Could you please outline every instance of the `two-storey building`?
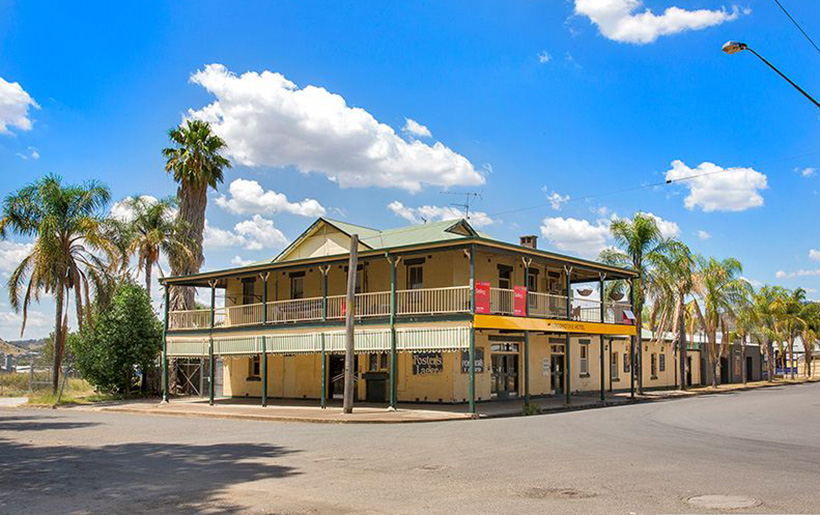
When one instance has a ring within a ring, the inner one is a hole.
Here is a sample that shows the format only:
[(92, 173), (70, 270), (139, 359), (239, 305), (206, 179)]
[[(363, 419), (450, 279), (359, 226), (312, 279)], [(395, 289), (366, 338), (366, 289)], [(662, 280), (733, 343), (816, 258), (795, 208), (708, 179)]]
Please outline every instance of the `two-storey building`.
[[(401, 402), (467, 403), (473, 412), (478, 401), (560, 394), (569, 401), (571, 392), (610, 389), (612, 372), (635, 369), (627, 361), (634, 345), (635, 325), (629, 297), (633, 271), (537, 249), (535, 236), (522, 237), (520, 244), (505, 243), (478, 232), (465, 220), (448, 221), (381, 231), (321, 217), (274, 259), (240, 267), (164, 279), (167, 306), (168, 287), (210, 288), (209, 308), (170, 312), (166, 314), (165, 378), (166, 392), (168, 359), (210, 357), (211, 396), (259, 397), (264, 405), (271, 398), (315, 399), (323, 405), (342, 394), (344, 363), (344, 319), (349, 309), (355, 317), (355, 371), (357, 399), (394, 405)], [(348, 307), (345, 298), (350, 243), (353, 233), (359, 237), (355, 303)], [(218, 291), (225, 303), (215, 303)]]

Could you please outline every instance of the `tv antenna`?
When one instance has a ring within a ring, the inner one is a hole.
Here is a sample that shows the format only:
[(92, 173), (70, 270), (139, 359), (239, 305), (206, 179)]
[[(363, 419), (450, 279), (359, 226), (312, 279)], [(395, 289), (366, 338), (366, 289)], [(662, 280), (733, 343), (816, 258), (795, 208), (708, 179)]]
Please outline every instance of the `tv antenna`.
[(471, 203), (476, 199), (482, 198), (482, 194), (477, 192), (451, 192), (443, 191), (439, 193), (442, 194), (459, 196), (463, 196), (465, 200), (461, 203), (452, 203), (449, 205), (461, 208), (464, 212), (465, 219), (470, 219), (470, 211)]

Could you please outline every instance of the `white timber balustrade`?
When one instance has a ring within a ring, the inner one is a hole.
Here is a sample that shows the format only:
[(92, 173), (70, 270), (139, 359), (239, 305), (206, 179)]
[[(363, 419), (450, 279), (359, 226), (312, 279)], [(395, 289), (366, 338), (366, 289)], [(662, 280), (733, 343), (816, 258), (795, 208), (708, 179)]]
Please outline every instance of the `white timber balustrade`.
[(566, 311), (567, 297), (563, 295), (559, 295), (533, 292), (528, 292), (529, 313), (530, 317), (561, 319), (566, 319)]
[(194, 310), (181, 310), (171, 312), (169, 318), (169, 329), (201, 329), (208, 328), (210, 324), (210, 309), (198, 309)]
[(601, 322), (601, 301), (592, 299), (573, 298), (572, 301), (571, 316), (572, 320), (587, 322)]
[(492, 313), (506, 315), (514, 315), (514, 289), (490, 288), (490, 309)]
[[(466, 312), (470, 312), (470, 286), (457, 286), (455, 287), (402, 290), (396, 292), (397, 310), (397, 315), (427, 315)], [(389, 297), (388, 299), (388, 311), (389, 309)]]

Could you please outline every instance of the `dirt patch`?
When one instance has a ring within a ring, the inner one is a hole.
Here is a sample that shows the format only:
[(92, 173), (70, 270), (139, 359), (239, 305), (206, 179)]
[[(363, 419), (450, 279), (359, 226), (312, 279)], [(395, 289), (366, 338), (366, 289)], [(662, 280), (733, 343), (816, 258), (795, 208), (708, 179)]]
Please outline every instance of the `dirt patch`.
[(531, 487), (520, 492), (521, 497), (532, 499), (555, 500), (578, 499), (594, 498), (597, 494), (590, 492), (585, 492), (572, 488), (555, 488)]

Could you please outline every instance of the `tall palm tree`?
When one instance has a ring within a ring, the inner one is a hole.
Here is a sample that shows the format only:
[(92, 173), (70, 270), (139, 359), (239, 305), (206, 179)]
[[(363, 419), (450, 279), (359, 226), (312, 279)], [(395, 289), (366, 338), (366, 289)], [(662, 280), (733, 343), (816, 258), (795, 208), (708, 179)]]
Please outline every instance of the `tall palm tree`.
[(782, 287), (764, 285), (752, 294), (752, 307), (759, 325), (759, 333), (766, 358), (767, 364), (767, 380), (771, 383), (775, 378), (775, 367), (774, 342), (779, 341), (779, 337), (776, 323), (775, 302), (778, 297), (785, 291)]
[(642, 384), (642, 346), (641, 338), (643, 323), (643, 308), (649, 285), (653, 280), (652, 275), (655, 267), (667, 250), (671, 240), (664, 238), (658, 226), (655, 218), (643, 213), (636, 213), (632, 219), (615, 219), (610, 225), (610, 231), (618, 248), (606, 249), (600, 253), (599, 259), (604, 262), (617, 265), (630, 267), (640, 274), (633, 284), (634, 310), (636, 321), (637, 342), (635, 357), (635, 373), (638, 379), (637, 384), (637, 391), (639, 395), (643, 393)]
[[(203, 260), (202, 246), (208, 187), (216, 189), (223, 180), (223, 170), (232, 166), (223, 154), (227, 148), (226, 142), (213, 133), (208, 122), (197, 120), (188, 120), (183, 125), (168, 130), (172, 146), (163, 149), (163, 155), (166, 160), (166, 172), (171, 173), (178, 184), (179, 209), (176, 218), (185, 225), (181, 236), (190, 242), (190, 247), (196, 259), (180, 261), (169, 255), (172, 275), (184, 275), (198, 272)], [(192, 309), (194, 305), (194, 290), (190, 287), (173, 289), (171, 303), (173, 309)]]
[(820, 304), (812, 303), (806, 305), (804, 312), (805, 327), (801, 335), (801, 339), (803, 343), (804, 353), (804, 373), (806, 377), (812, 377), (813, 354), (820, 331)]
[(174, 217), (177, 203), (173, 197), (156, 201), (147, 197), (136, 196), (125, 199), (122, 203), (131, 211), (133, 219), (130, 224), (131, 237), (127, 247), (128, 255), (137, 255), (138, 271), (144, 273), (145, 287), (150, 297), (151, 290), (152, 272), (155, 266), (163, 278), (164, 274), (159, 262), (162, 253), (173, 263), (192, 265), (196, 258), (190, 247), (190, 242), (184, 235), (185, 223)]
[(756, 311), (750, 299), (743, 299), (747, 301), (741, 305), (736, 307), (736, 315), (734, 321), (734, 329), (730, 335), (730, 342), (737, 340), (741, 343), (742, 382), (745, 384), (748, 381), (747, 370), (745, 365), (747, 352), (747, 343), (753, 337), (759, 334), (761, 328), (761, 324)]
[[(720, 358), (725, 356), (730, 346), (730, 324), (737, 308), (750, 291), (749, 283), (741, 278), (742, 266), (739, 261), (733, 258), (718, 260), (712, 257), (708, 258), (698, 257), (693, 290), (698, 297), (692, 304), (692, 308), (706, 337), (708, 358), (712, 374), (712, 386), (717, 388), (720, 371)], [(717, 342), (717, 332), (721, 331), (722, 341), (719, 349)]]
[(92, 325), (90, 291), (97, 276), (94, 272), (110, 266), (99, 257), (98, 251), (113, 260), (114, 251), (103, 230), (102, 210), (110, 198), (109, 189), (96, 181), (90, 181), (80, 185), (63, 185), (61, 177), (49, 175), (5, 197), (0, 225), (0, 238), (6, 238), (9, 233), (34, 238), (33, 248), (12, 273), (8, 282), (10, 304), (16, 312), (22, 311), (21, 337), (25, 330), (29, 305), (32, 300), (38, 301), (42, 293), (53, 295), (56, 302), (52, 386), (56, 394), (68, 323), (68, 303), (70, 292), (74, 292), (78, 328), (82, 332), (85, 324)]
[(650, 296), (653, 302), (652, 319), (661, 321), (654, 330), (662, 336), (669, 331), (675, 331), (678, 349), (680, 386), (682, 390), (686, 389), (687, 346), (686, 339), (686, 302), (692, 291), (694, 280), (695, 259), (687, 245), (677, 241), (668, 241), (666, 252), (660, 254), (656, 260), (656, 271), (652, 274), (653, 280)]
[(807, 315), (806, 292), (801, 287), (797, 289), (785, 292), (775, 300), (774, 307), (776, 319), (776, 323), (779, 327), (788, 345), (788, 361), (791, 365), (790, 370), (790, 376), (793, 380), (795, 376), (794, 345), (795, 340), (804, 330), (807, 326)]

